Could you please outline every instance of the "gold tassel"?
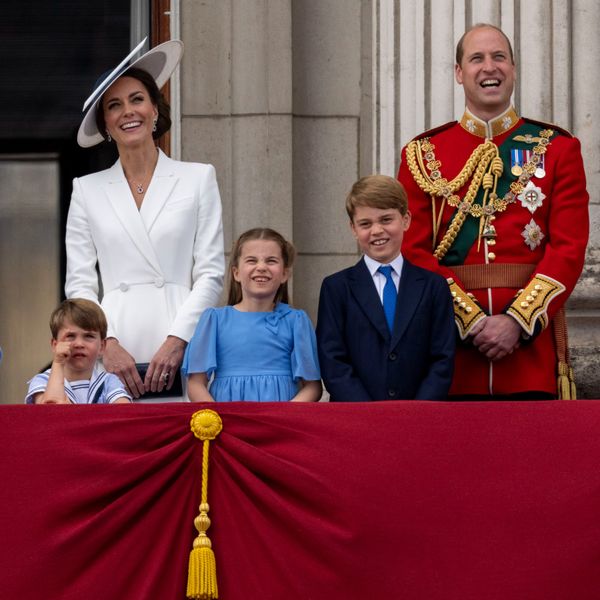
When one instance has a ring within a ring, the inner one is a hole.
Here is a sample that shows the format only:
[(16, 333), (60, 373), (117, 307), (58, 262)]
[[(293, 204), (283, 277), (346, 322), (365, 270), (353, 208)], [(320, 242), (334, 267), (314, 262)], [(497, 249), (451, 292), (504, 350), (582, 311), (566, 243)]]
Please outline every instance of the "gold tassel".
[(209, 443), (222, 431), (222, 422), (218, 414), (214, 411), (207, 409), (193, 413), (191, 421), (191, 430), (197, 438), (203, 441), (202, 484), (201, 502), (199, 508), (199, 515), (193, 520), (198, 533), (193, 543), (193, 548), (190, 554), (188, 571), (187, 598), (191, 600), (213, 600), (218, 598), (218, 590), (216, 572), (216, 562), (211, 542), (206, 533), (211, 523), (208, 513), (210, 508), (207, 501), (208, 489)]
[(571, 394), (571, 399), (576, 401), (577, 397), (576, 384), (575, 385), (574, 374), (573, 370), (570, 366), (569, 371), (569, 375)]
[(574, 387), (574, 383), (572, 380), (572, 372), (566, 362), (559, 362), (558, 367), (558, 375), (557, 386), (559, 399), (564, 400), (568, 400), (573, 399), (571, 392)]

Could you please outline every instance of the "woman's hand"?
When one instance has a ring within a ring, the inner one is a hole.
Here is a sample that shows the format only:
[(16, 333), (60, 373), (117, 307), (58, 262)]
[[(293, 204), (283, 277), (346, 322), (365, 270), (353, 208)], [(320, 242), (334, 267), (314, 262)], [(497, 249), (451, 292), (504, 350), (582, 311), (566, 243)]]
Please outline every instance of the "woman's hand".
[(177, 371), (182, 362), (187, 342), (175, 336), (168, 336), (153, 357), (149, 365), (144, 382), (145, 391), (160, 392), (166, 387), (167, 390), (171, 389), (174, 382)]
[(121, 346), (116, 338), (107, 338), (106, 345), (103, 355), (103, 364), (107, 372), (113, 373), (119, 377), (129, 392), (133, 397), (138, 398), (146, 391), (143, 383), (137, 371), (134, 358)]

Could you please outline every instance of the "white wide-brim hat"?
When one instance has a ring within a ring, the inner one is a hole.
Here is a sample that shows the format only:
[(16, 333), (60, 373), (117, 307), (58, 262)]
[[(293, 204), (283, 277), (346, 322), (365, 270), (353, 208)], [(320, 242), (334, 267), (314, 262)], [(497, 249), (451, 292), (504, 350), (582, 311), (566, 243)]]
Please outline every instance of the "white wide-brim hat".
[(167, 41), (151, 49), (138, 58), (132, 61), (133, 57), (141, 50), (147, 39), (146, 37), (121, 63), (97, 84), (92, 94), (88, 97), (83, 106), (83, 111), (87, 111), (78, 130), (77, 141), (81, 147), (91, 147), (103, 141), (104, 137), (98, 130), (96, 123), (96, 112), (98, 108), (100, 99), (106, 90), (128, 69), (135, 66), (148, 72), (154, 79), (159, 89), (166, 83), (179, 63), (183, 54), (183, 42), (176, 40)]

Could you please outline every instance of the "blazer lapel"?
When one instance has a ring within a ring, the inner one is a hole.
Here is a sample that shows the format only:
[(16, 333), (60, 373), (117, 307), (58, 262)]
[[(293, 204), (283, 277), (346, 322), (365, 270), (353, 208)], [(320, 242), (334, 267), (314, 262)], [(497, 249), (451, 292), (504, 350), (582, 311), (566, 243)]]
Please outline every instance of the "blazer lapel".
[(103, 187), (111, 206), (123, 227), (144, 258), (158, 274), (163, 274), (158, 259), (141, 216), (131, 195), (120, 161), (117, 161), (109, 171), (108, 176), (108, 181)]
[(361, 259), (351, 270), (349, 276), (349, 285), (351, 292), (354, 296), (367, 317), (384, 339), (390, 339), (390, 334), (382, 304), (374, 284), (373, 279), (363, 259)]
[(176, 184), (178, 179), (174, 174), (173, 161), (169, 158), (159, 149), (159, 156), (153, 177), (146, 193), (140, 212), (146, 230), (149, 234), (157, 218), (166, 203)]
[(407, 327), (413, 316), (422, 296), (424, 287), (424, 279), (419, 272), (411, 263), (404, 259), (402, 271), (400, 279), (399, 290), (396, 308), (394, 327), (392, 334), (391, 348), (394, 347), (402, 337)]

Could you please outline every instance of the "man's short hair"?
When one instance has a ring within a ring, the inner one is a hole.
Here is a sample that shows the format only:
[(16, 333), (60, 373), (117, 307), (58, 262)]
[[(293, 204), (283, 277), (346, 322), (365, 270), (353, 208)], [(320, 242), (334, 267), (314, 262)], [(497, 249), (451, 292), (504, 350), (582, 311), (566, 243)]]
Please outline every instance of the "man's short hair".
[(406, 215), (408, 211), (408, 200), (406, 192), (402, 184), (396, 179), (389, 176), (377, 174), (364, 177), (355, 182), (346, 199), (346, 210), (351, 222), (353, 220), (357, 207), (361, 206), (382, 209), (397, 209), (402, 215)]
[(50, 318), (50, 327), (53, 339), (57, 339), (60, 329), (65, 326), (65, 322), (68, 321), (86, 331), (94, 331), (99, 333), (101, 339), (105, 339), (107, 334), (107, 321), (104, 313), (100, 306), (90, 300), (84, 299), (67, 299), (60, 304), (53, 312)]
[(477, 23), (466, 30), (459, 40), (456, 47), (456, 64), (461, 66), (462, 59), (464, 54), (464, 50), (463, 46), (466, 35), (475, 29), (482, 28), (490, 28), (496, 30), (503, 36), (507, 43), (509, 51), (511, 62), (514, 66), (514, 55), (511, 43), (507, 35), (498, 27), (494, 25), (486, 23)]

